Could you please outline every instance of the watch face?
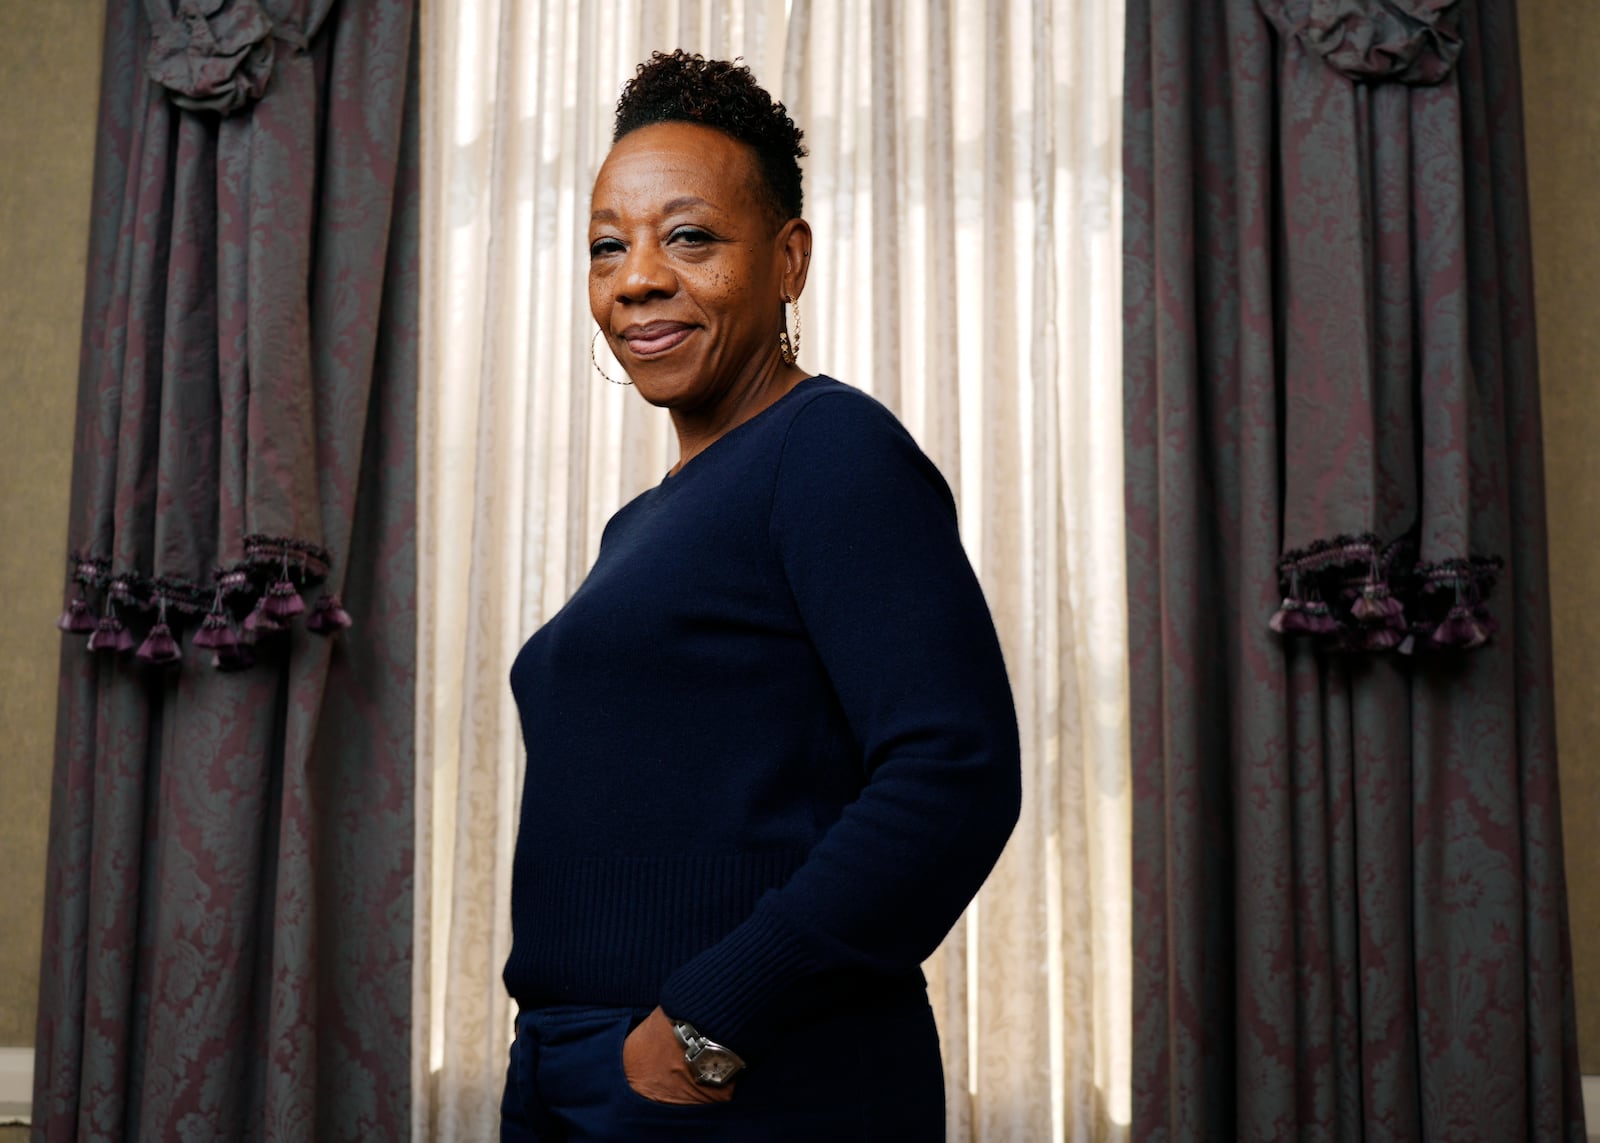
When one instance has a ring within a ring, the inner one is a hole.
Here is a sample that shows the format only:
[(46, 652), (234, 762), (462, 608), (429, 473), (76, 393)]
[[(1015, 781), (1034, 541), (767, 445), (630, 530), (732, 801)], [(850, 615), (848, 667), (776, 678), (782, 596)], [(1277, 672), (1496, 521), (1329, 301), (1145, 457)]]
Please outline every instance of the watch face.
[(740, 1062), (729, 1053), (721, 1049), (707, 1046), (697, 1055), (693, 1062), (693, 1067), (699, 1082), (715, 1085), (724, 1084), (735, 1075), (741, 1066)]

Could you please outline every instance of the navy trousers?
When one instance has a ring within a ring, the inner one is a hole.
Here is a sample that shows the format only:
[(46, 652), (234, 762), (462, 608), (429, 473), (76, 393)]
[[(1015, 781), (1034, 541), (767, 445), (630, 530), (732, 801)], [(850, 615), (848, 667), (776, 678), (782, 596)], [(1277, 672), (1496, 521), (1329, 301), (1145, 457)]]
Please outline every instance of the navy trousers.
[(623, 1074), (622, 1051), (625, 1036), (650, 1012), (646, 1009), (563, 1006), (522, 1010), (518, 1016), (502, 1106), (501, 1143), (568, 1143), (696, 1140), (705, 1143), (884, 1143), (941, 1143), (944, 1139), (944, 1092), (937, 1034), (924, 993), (911, 998), (825, 1014), (809, 1020), (740, 1075), (731, 1101), (702, 1105), (668, 1105), (649, 1100), (633, 1090)]

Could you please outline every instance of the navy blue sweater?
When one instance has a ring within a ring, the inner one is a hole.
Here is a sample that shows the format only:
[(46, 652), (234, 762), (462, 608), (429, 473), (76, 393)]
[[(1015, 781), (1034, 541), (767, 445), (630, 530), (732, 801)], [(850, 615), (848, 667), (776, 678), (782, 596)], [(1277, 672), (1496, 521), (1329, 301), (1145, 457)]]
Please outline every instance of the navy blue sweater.
[(794, 1015), (795, 999), (913, 977), (987, 876), (1016, 821), (1020, 796), (1019, 746), (1011, 694), (991, 618), (958, 536), (953, 499), (941, 475), (887, 410), (857, 389), (815, 376), (712, 444), (677, 473), (623, 507), (608, 523), (594, 568), (567, 604), (525, 644), (510, 673), (529, 756), (511, 889), (513, 946), (503, 978), (519, 1004), (654, 1005), (753, 1059)]

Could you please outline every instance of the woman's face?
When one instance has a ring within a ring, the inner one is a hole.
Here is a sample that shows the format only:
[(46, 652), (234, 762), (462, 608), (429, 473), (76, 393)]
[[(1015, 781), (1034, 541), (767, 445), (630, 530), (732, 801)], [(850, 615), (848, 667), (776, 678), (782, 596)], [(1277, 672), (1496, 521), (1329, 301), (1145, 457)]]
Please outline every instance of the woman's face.
[(810, 231), (800, 219), (779, 225), (761, 199), (758, 164), (751, 149), (717, 130), (691, 123), (671, 122), (635, 129), (615, 144), (597, 177), (591, 201), (589, 290), (591, 311), (617, 358), (648, 402), (685, 414), (710, 411), (773, 379), (782, 367), (778, 339), (785, 293), (797, 297), (804, 283)]

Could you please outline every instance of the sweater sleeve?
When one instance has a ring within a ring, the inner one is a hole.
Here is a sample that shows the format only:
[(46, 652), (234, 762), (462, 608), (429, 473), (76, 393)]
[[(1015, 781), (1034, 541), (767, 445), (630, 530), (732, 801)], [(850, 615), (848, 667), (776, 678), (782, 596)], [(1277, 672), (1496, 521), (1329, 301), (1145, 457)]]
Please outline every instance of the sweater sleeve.
[(758, 1058), (772, 1034), (774, 1004), (800, 981), (838, 970), (889, 972), (911, 970), (931, 954), (987, 877), (1017, 820), (1020, 802), (1019, 742), (1011, 693), (991, 616), (960, 541), (952, 498), (942, 476), (887, 410), (862, 394), (847, 390), (815, 397), (794, 417), (783, 446), (772, 503), (771, 537), (796, 605), (861, 751), (866, 784), (783, 887), (766, 894), (746, 922), (675, 972), (661, 990), (663, 1010), (751, 1058)]

